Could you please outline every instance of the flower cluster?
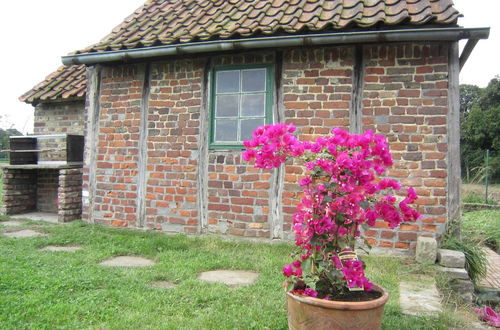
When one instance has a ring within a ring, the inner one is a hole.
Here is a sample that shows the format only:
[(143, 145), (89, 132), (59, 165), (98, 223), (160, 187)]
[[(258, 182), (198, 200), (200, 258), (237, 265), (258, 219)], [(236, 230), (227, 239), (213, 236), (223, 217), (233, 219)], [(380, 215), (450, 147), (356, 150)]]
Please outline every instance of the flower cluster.
[(246, 149), (243, 153), (243, 160), (253, 161), (256, 167), (269, 169), (281, 166), (288, 158), (297, 157), (303, 159), (308, 174), (299, 181), (299, 185), (304, 187), (303, 195), (293, 219), (293, 228), (296, 244), (303, 251), (298, 260), (283, 268), (283, 274), (293, 281), (306, 281), (308, 290), (304, 289), (302, 294), (316, 296), (314, 280), (323, 280), (327, 278), (334, 285), (330, 271), (338, 271), (347, 287), (361, 287), (368, 291), (373, 286), (365, 276), (362, 262), (358, 260), (345, 260), (341, 263), (338, 255), (344, 251), (354, 249), (355, 240), (360, 236), (361, 225), (374, 226), (378, 219), (385, 221), (391, 229), (406, 221), (414, 221), (419, 217), (419, 213), (409, 205), (415, 202), (417, 195), (413, 188), (408, 188), (405, 195), (401, 191), (401, 185), (395, 180), (380, 177), (393, 162), (387, 142), (383, 136), (375, 135), (371, 130), (357, 136), (339, 128), (333, 129), (330, 136), (317, 138), (314, 142), (300, 141), (292, 134), (295, 130), (294, 125), (276, 124), (257, 128), (253, 133), (253, 139), (244, 142)]

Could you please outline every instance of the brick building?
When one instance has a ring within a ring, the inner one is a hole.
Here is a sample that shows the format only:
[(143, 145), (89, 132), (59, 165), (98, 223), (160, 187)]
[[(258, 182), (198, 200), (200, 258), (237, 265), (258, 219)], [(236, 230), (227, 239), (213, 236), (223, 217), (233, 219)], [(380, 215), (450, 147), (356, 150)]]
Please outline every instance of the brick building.
[[(100, 42), (62, 58), (66, 67), (22, 97), (24, 101), (36, 103), (35, 129), (39, 132), (60, 129), (84, 129), (85, 155), (83, 171), (83, 219), (89, 222), (115, 226), (143, 227), (172, 232), (211, 233), (270, 238), (290, 238), (292, 217), (299, 197), (298, 180), (304, 171), (300, 164), (290, 163), (271, 172), (255, 169), (241, 159), (242, 142), (256, 126), (273, 122), (294, 123), (303, 139), (312, 139), (337, 126), (356, 132), (372, 129), (388, 138), (396, 163), (387, 175), (417, 189), (419, 210), (424, 216), (420, 222), (402, 225), (399, 231), (387, 230), (383, 222), (365, 233), (372, 243), (383, 247), (413, 249), (418, 235), (440, 235), (450, 220), (459, 216), (459, 183), (460, 179), (458, 73), (477, 41), (488, 36), (489, 30), (464, 28), (456, 24), (460, 15), (450, 0), (383, 1), (340, 0), (210, 1), (148, 1)], [(467, 38), (467, 45), (459, 57), (458, 42)], [(85, 93), (85, 112), (82, 106)]]

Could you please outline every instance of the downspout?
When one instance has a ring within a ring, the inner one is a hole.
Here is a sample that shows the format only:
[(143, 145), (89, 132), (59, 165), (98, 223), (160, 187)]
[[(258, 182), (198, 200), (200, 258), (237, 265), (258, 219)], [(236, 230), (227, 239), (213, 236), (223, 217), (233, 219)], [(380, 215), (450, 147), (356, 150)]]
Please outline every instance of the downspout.
[(64, 65), (84, 64), (89, 65), (106, 62), (124, 61), (138, 59), (197, 53), (226, 51), (240, 49), (252, 49), (305, 46), (332, 44), (356, 44), (387, 42), (418, 41), (457, 41), (463, 39), (471, 39), (476, 40), (489, 38), (489, 28), (469, 28), (455, 27), (450, 28), (403, 29), (395, 30), (352, 32), (345, 32), (301, 35), (261, 37), (248, 39), (236, 39), (187, 43), (125, 50), (78, 54), (63, 56), (62, 61)]

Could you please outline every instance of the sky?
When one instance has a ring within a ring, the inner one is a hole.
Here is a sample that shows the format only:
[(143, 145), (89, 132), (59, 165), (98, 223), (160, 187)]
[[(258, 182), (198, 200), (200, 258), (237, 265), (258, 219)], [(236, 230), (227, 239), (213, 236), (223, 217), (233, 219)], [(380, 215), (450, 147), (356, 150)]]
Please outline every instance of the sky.
[[(7, 128), (13, 126), (23, 133), (31, 133), (33, 129), (33, 106), (18, 101), (18, 97), (43, 80), (49, 74), (62, 65), (61, 57), (75, 50), (84, 48), (98, 41), (106, 35), (136, 9), (142, 5), (143, 0), (20, 0), (16, 1), (4, 1), (0, 6), (3, 16), (0, 22), (1, 35), (3, 40), (0, 55), (0, 127)], [(495, 75), (500, 75), (500, 63), (498, 59), (500, 48), (500, 22), (495, 14), (500, 11), (500, 0), (454, 0), (455, 6), (465, 16), (459, 19), (459, 25), (466, 27), (491, 27), (489, 40), (480, 40), (460, 74), (460, 83), (474, 84), (484, 88)]]

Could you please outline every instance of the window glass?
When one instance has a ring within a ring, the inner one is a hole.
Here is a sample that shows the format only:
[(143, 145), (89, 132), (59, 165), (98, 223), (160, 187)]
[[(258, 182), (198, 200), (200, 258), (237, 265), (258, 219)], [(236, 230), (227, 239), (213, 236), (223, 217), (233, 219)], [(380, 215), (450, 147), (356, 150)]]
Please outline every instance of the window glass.
[(223, 94), (216, 96), (216, 117), (238, 117), (239, 105), (239, 94)]
[(241, 116), (249, 117), (261, 116), (265, 116), (265, 96), (264, 92), (259, 94), (242, 94)]
[(242, 70), (242, 92), (249, 92), (266, 91), (266, 69), (253, 69), (251, 70)]
[(216, 83), (217, 89), (217, 93), (226, 93), (239, 92), (240, 88), (240, 71), (221, 71), (217, 73), (217, 79)]
[(271, 117), (271, 100), (272, 96), (270, 88), (272, 83), (268, 84), (270, 69), (269, 67), (247, 67), (240, 68), (228, 68), (214, 69), (214, 77), (212, 93), (211, 110), (210, 142), (212, 147), (242, 146), (243, 141), (252, 138), (251, 133), (259, 126), (265, 125)]
[(215, 141), (237, 141), (238, 123), (237, 119), (232, 120), (228, 119), (217, 119), (215, 122)]
[(252, 133), (258, 126), (262, 126), (265, 124), (264, 119), (265, 118), (261, 118), (257, 119), (244, 119), (240, 121), (241, 141), (252, 139)]

